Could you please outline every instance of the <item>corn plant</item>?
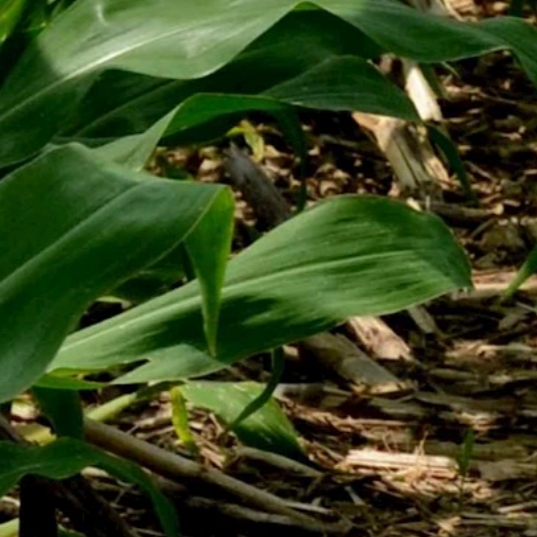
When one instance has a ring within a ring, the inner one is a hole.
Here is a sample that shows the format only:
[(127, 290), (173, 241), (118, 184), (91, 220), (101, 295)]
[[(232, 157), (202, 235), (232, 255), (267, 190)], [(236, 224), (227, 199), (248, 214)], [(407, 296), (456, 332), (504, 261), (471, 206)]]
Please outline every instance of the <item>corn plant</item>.
[[(471, 284), (467, 259), (443, 223), (431, 214), (419, 213), (398, 202), (377, 197), (350, 196), (323, 202), (276, 228), (229, 262), (233, 211), (232, 197), (227, 187), (156, 178), (142, 170), (157, 145), (200, 143), (220, 137), (249, 112), (270, 114), (297, 152), (303, 152), (304, 142), (297, 116), (297, 108), (366, 112), (421, 122), (406, 95), (378, 71), (372, 62), (385, 52), (427, 63), (450, 62), (504, 48), (512, 52), (533, 81), (537, 81), (537, 43), (535, 31), (519, 19), (504, 18), (469, 24), (422, 15), (397, 0), (328, 0), (299, 4), (291, 0), (152, 0), (109, 0), (45, 1), (3, 0), (0, 4), (0, 208), (0, 402), (7, 403), (30, 389), (54, 426), (58, 439), (41, 448), (7, 441), (0, 444), (0, 495), (29, 473), (49, 479), (67, 479), (87, 465), (99, 465), (123, 479), (133, 480), (150, 493), (168, 536), (178, 532), (169, 504), (135, 465), (109, 456), (83, 442), (82, 414), (75, 392), (101, 386), (84, 379), (89, 373), (112, 372), (115, 384), (185, 383), (185, 397), (214, 406), (237, 388), (212, 385), (216, 403), (207, 403), (205, 383), (188, 381), (224, 368), (237, 361), (333, 327), (350, 316), (388, 314)], [(77, 322), (90, 304), (104, 296), (124, 296), (140, 278), (157, 290), (164, 276), (178, 282), (187, 261), (197, 279), (145, 301), (108, 320), (78, 331)]]

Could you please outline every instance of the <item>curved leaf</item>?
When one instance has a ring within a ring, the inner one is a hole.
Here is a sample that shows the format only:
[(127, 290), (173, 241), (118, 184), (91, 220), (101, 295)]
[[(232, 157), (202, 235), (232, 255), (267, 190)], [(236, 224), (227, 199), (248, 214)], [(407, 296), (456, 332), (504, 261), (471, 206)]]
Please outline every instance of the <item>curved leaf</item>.
[(0, 329), (0, 401), (8, 400), (29, 386), (39, 378), (71, 329), (91, 302), (143, 268), (159, 259), (185, 238), (222, 192), (222, 187), (162, 180), (135, 173), (98, 159), (88, 150), (79, 146), (69, 146), (45, 154), (0, 182), (0, 317), (2, 321)]
[(0, 5), (0, 46), (10, 35), (20, 19), (26, 6), (28, 0), (4, 0)]
[[(200, 131), (206, 141), (223, 134), (228, 130), (228, 122), (214, 124), (216, 120), (229, 117), (237, 119), (250, 112), (263, 112), (273, 116), (299, 153), (303, 145), (298, 119), (294, 120), (295, 112), (290, 105), (329, 110), (357, 110), (367, 113), (386, 115), (419, 122), (419, 117), (412, 103), (401, 91), (365, 60), (350, 56), (342, 56), (329, 59), (299, 76), (274, 87), (260, 95), (222, 94), (197, 94), (189, 98), (157, 122), (144, 133), (122, 138), (96, 149), (99, 154), (138, 169), (143, 166), (161, 137), (173, 137), (175, 142), (193, 141), (192, 133)], [(193, 138), (198, 142), (200, 135), (196, 134)]]
[(209, 351), (212, 356), (216, 354), (219, 309), (222, 287), (224, 280), (226, 265), (231, 252), (231, 244), (233, 232), (233, 221), (234, 206), (233, 199), (228, 190), (223, 190), (215, 199), (211, 206), (211, 210), (206, 212), (192, 231), (186, 238), (184, 246), (197, 278), (203, 300), (202, 306), (204, 331)]
[(332, 327), (350, 316), (385, 314), (405, 308), (457, 288), (471, 286), (469, 266), (464, 254), (442, 222), (432, 215), (417, 212), (398, 202), (383, 198), (351, 196), (323, 202), (313, 209), (304, 212), (269, 233), (229, 263), (221, 303), (217, 360), (209, 358), (203, 335), (199, 287), (195, 282), (146, 303), (116, 317), (71, 335), (49, 369), (99, 370), (147, 358), (150, 362), (123, 378), (123, 382), (145, 382), (151, 380), (170, 380), (202, 375), (257, 352), (264, 351)]
[[(237, 94), (257, 95), (278, 84), (296, 77), (331, 57), (343, 55), (352, 55), (365, 58), (377, 57), (382, 52), (377, 45), (356, 28), (327, 12), (317, 11), (291, 13), (250, 44), (238, 57), (210, 76), (193, 80), (175, 80), (159, 79), (123, 71), (109, 71), (99, 78), (76, 111), (68, 128), (63, 131), (65, 136), (93, 137), (123, 136), (144, 131), (179, 104), (198, 93)], [(299, 50), (300, 54), (289, 54), (289, 50)]]
[[(241, 442), (247, 445), (275, 453), (304, 462), (310, 462), (298, 442), (298, 436), (294, 428), (276, 401), (269, 397), (268, 401), (254, 413), (231, 427)], [(252, 382), (231, 383), (208, 381), (186, 383), (181, 389), (184, 397), (194, 405), (212, 411), (228, 425), (233, 424), (241, 414), (244, 408), (260, 397), (264, 389), (263, 385)]]
[(21, 445), (8, 442), (0, 442), (0, 497), (4, 496), (24, 475), (36, 475), (57, 480), (64, 479), (75, 475), (88, 466), (98, 466), (119, 479), (136, 484), (146, 492), (152, 500), (155, 510), (168, 537), (177, 537), (179, 533), (177, 518), (173, 505), (169, 501), (158, 489), (144, 471), (134, 464), (124, 460), (109, 455), (83, 442), (74, 439), (62, 438), (44, 446)]
[[(10, 74), (0, 91), (0, 166), (16, 163), (43, 147), (62, 128), (93, 81), (105, 70), (120, 69), (158, 77), (186, 80), (208, 75), (225, 65), (296, 6), (296, 0), (213, 0), (201, 2), (170, 0), (154, 0), (149, 4), (143, 0), (86, 0), (77, 3), (57, 17), (38, 37)], [(395, 0), (318, 0), (316, 4), (355, 26), (382, 48), (396, 54), (423, 62), (437, 62), (461, 59), (504, 48), (511, 49), (517, 56), (533, 81), (537, 82), (537, 43), (535, 30), (522, 20), (508, 17), (472, 24), (424, 15)], [(310, 3), (307, 9), (298, 13), (306, 13), (316, 8)]]

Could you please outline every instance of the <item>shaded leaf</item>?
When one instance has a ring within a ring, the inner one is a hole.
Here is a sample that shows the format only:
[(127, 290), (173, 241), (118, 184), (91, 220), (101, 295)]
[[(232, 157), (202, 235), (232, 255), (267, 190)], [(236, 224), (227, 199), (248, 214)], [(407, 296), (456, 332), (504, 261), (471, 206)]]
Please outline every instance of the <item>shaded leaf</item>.
[(127, 278), (163, 256), (185, 238), (221, 191), (221, 187), (176, 182), (152, 178), (132, 172), (96, 158), (90, 151), (79, 146), (72, 146), (49, 152), (4, 179), (0, 184), (0, 248), (3, 254), (0, 260), (0, 367), (4, 373), (0, 379), (0, 401), (8, 400), (28, 387), (40, 377), (66, 336), (89, 304)]
[(263, 237), (229, 263), (221, 303), (217, 360), (209, 359), (203, 333), (199, 285), (194, 282), (141, 305), (116, 317), (81, 331), (69, 337), (49, 369), (98, 370), (113, 367), (118, 364), (146, 359), (150, 362), (122, 378), (123, 382), (182, 379), (215, 371), (234, 361), (331, 328), (351, 316), (391, 313), (458, 288), (471, 286), (469, 266), (464, 253), (440, 219), (430, 214), (419, 213), (396, 201), (375, 197), (345, 196), (324, 202), (286, 222)]
[(45, 416), (51, 421), (54, 431), (57, 436), (66, 436), (83, 440), (83, 411), (80, 396), (77, 391), (61, 389), (63, 390), (38, 387), (34, 387), (32, 392)]
[(176, 537), (179, 533), (177, 518), (173, 506), (169, 501), (157, 488), (147, 474), (136, 465), (127, 461), (108, 455), (101, 451), (75, 439), (63, 438), (44, 446), (21, 445), (8, 442), (0, 442), (0, 497), (4, 496), (22, 478), (26, 475), (35, 475), (57, 480), (64, 479), (75, 475), (88, 466), (98, 466), (119, 479), (136, 484), (147, 493), (151, 500), (164, 530), (169, 537)]
[(231, 252), (231, 243), (233, 232), (234, 201), (230, 190), (225, 189), (215, 196), (211, 205), (185, 240), (185, 248), (199, 284), (203, 301), (202, 307), (203, 313), (203, 326), (208, 348), (212, 356), (216, 354), (218, 321), (221, 292), (225, 274), (226, 265)]
[(412, 103), (402, 91), (388, 81), (378, 70), (365, 60), (350, 56), (343, 56), (328, 59), (317, 66), (295, 78), (284, 82), (268, 90), (264, 94), (291, 104), (303, 107), (338, 111), (345, 110), (349, 111), (354, 110), (372, 114), (387, 115), (413, 121), (419, 121), (419, 117)]
[[(294, 78), (332, 56), (349, 54), (367, 58), (378, 56), (380, 52), (377, 45), (358, 30), (332, 14), (318, 10), (289, 14), (250, 44), (238, 57), (215, 73), (201, 79), (177, 81), (153, 78), (123, 71), (113, 71), (104, 74), (91, 89), (81, 106), (77, 109), (67, 134), (85, 137), (121, 136), (145, 131), (160, 118), (177, 105), (198, 93), (258, 94), (284, 81)], [(288, 54), (292, 50), (300, 50), (300, 54)]]
[(24, 11), (28, 0), (3, 0), (0, 4), (0, 46), (10, 35), (19, 21)]
[(280, 382), (284, 370), (285, 362), (285, 358), (282, 347), (279, 347), (272, 352), (272, 372), (269, 381), (265, 386), (262, 392), (245, 406), (237, 417), (233, 419), (229, 426), (233, 430), (237, 429), (240, 424), (249, 417), (254, 414), (270, 401), (275, 390)]
[[(38, 37), (11, 73), (0, 91), (0, 167), (15, 163), (37, 151), (62, 129), (91, 85), (103, 71), (113, 69), (127, 70), (156, 77), (187, 80), (202, 77), (216, 71), (228, 63), (250, 44), (296, 7), (296, 0), (213, 0), (209, 2), (191, 2), (171, 0), (153, 0), (150, 5), (142, 0), (117, 0), (112, 4), (99, 0), (86, 0), (76, 3), (57, 17)], [(520, 19), (505, 17), (486, 20), (479, 24), (466, 23), (425, 15), (395, 0), (320, 0), (315, 4), (353, 25), (381, 48), (392, 53), (426, 63), (458, 60), (505, 48), (513, 50), (533, 81), (537, 82), (537, 43), (535, 30)], [(313, 4), (307, 4), (296, 14), (303, 15), (316, 9)], [(287, 54), (293, 54), (295, 49), (288, 49)]]
[[(237, 436), (244, 444), (299, 460), (308, 460), (301, 448), (295, 430), (275, 400), (271, 399), (256, 412), (234, 426), (233, 430)], [(253, 382), (229, 383), (209, 382), (190, 382), (184, 385), (182, 389), (184, 397), (196, 406), (208, 409), (213, 412), (230, 426), (239, 416), (245, 407), (261, 396), (264, 386)]]
[(73, 377), (64, 377), (54, 374), (45, 374), (33, 385), (40, 388), (45, 388), (55, 390), (94, 390), (102, 388), (107, 385), (104, 383), (84, 380)]

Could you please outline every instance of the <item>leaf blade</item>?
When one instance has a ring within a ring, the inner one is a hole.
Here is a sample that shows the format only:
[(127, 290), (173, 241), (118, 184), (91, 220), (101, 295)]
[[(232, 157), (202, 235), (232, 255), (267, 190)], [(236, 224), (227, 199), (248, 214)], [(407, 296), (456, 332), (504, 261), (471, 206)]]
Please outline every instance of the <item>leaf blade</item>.
[[(122, 378), (125, 383), (189, 378), (215, 371), (246, 356), (303, 338), (334, 326), (346, 318), (355, 315), (373, 315), (397, 311), (456, 288), (471, 286), (469, 266), (464, 254), (442, 222), (432, 215), (417, 212), (398, 202), (374, 197), (343, 196), (302, 213), (269, 233), (229, 263), (221, 303), (217, 361), (210, 358), (204, 345), (199, 292), (196, 282), (161, 296), (117, 317), (71, 336), (51, 366), (51, 370), (66, 368), (89, 370), (111, 367), (121, 356), (124, 363), (145, 358), (150, 362)], [(150, 341), (145, 334), (153, 334)]]
[(0, 401), (8, 400), (38, 380), (66, 336), (89, 303), (122, 281), (163, 256), (188, 234), (220, 188), (216, 188), (147, 178), (98, 159), (88, 150), (77, 145), (50, 152), (4, 179), (0, 185), (0, 246), (4, 254), (0, 261), (0, 316), (3, 320), (0, 341), (0, 365), (5, 373), (0, 379)]

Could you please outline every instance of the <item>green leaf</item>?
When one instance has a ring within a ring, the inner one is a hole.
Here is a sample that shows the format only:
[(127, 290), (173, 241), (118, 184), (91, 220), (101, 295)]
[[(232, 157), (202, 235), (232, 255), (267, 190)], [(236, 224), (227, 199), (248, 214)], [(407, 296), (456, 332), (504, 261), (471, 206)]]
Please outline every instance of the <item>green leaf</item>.
[(502, 300), (506, 300), (512, 297), (516, 292), (531, 276), (537, 272), (537, 245), (535, 245), (529, 254), (521, 267), (502, 295)]
[(193, 455), (199, 455), (199, 450), (196, 444), (194, 436), (191, 431), (188, 419), (188, 414), (185, 400), (182, 391), (182, 386), (175, 386), (170, 391), (170, 395), (172, 410), (172, 423), (178, 438), (184, 447)]
[[(116, 0), (113, 5), (97, 0), (85, 0), (76, 3), (53, 20), (32, 44), (13, 70), (0, 91), (0, 167), (16, 163), (36, 152), (64, 127), (92, 83), (106, 70), (117, 69), (131, 71), (156, 77), (184, 80), (200, 78), (216, 71), (228, 63), (272, 26), (295, 8), (297, 0), (214, 0), (203, 2), (168, 0), (154, 0), (149, 4), (143, 0)], [(425, 15), (395, 0), (319, 0), (316, 4), (354, 26), (381, 49), (422, 62), (452, 61), (506, 48), (512, 50), (533, 80), (537, 83), (537, 44), (535, 29), (520, 19), (505, 17), (486, 20), (479, 24), (466, 23)], [(294, 13), (300, 17), (315, 9), (309, 4), (308, 9)], [(287, 49), (287, 56), (295, 54), (296, 49)]]
[[(265, 405), (256, 412), (234, 426), (233, 430), (241, 442), (253, 447), (303, 461), (308, 460), (299, 444), (296, 431), (276, 402), (271, 398)], [(196, 406), (208, 409), (213, 412), (227, 424), (232, 424), (239, 416), (245, 407), (260, 396), (264, 389), (263, 385), (251, 382), (232, 383), (216, 382), (190, 382), (185, 384), (182, 389), (184, 397)]]
[(161, 137), (172, 137), (174, 143), (211, 140), (227, 132), (229, 122), (222, 119), (231, 118), (231, 124), (250, 112), (262, 112), (273, 116), (297, 153), (304, 157), (304, 139), (296, 113), (290, 105), (321, 109), (360, 111), (368, 113), (387, 115), (413, 121), (419, 121), (419, 117), (412, 104), (405, 94), (389, 81), (367, 62), (360, 58), (347, 56), (329, 59), (298, 77), (289, 80), (268, 90), (261, 95), (202, 93), (190, 97), (147, 130), (146, 133), (119, 139), (95, 150), (101, 155), (134, 168), (140, 168), (147, 160)]
[(94, 390), (102, 388), (106, 386), (106, 383), (89, 381), (72, 377), (65, 377), (55, 374), (45, 374), (33, 385), (39, 388), (45, 388), (53, 390)]
[[(324, 11), (312, 11), (305, 13), (290, 13), (252, 43), (238, 57), (218, 71), (202, 79), (179, 81), (159, 79), (123, 71), (106, 72), (93, 86), (72, 119), (70, 127), (63, 132), (68, 135), (94, 138), (125, 135), (143, 132), (180, 103), (198, 93), (237, 94), (258, 94), (284, 81), (294, 78), (332, 56), (349, 54), (366, 58), (376, 57), (381, 53), (377, 46), (360, 31), (336, 17)], [(288, 54), (292, 50), (300, 50), (300, 54)]]
[(297, 153), (304, 159), (305, 153), (305, 143), (298, 118), (291, 105), (320, 109), (344, 110), (386, 115), (419, 122), (419, 117), (413, 105), (403, 92), (390, 82), (372, 66), (361, 58), (346, 56), (328, 59), (317, 66), (258, 95), (207, 93), (200, 93), (188, 98), (184, 102), (158, 121), (143, 134), (122, 138), (96, 149), (98, 154), (135, 168), (141, 168), (147, 160), (161, 137), (172, 137), (173, 143), (208, 141), (224, 134), (228, 129), (230, 123), (238, 122), (245, 114), (252, 112), (262, 112), (273, 116)]
[(470, 271), (465, 255), (441, 220), (432, 215), (416, 212), (400, 202), (376, 197), (346, 196), (324, 202), (286, 222), (263, 237), (229, 263), (222, 296), (216, 360), (209, 358), (202, 327), (200, 287), (194, 282), (143, 304), (111, 319), (70, 336), (49, 369), (98, 370), (144, 359), (150, 362), (123, 378), (123, 382), (182, 379), (215, 371), (234, 361), (331, 328), (351, 316), (387, 314), (414, 305), (454, 289), (471, 286)]
[(134, 170), (140, 171), (147, 163), (158, 143), (172, 120), (176, 114), (176, 110), (172, 110), (143, 133), (119, 138), (113, 141), (96, 148), (94, 148), (94, 152), (103, 158), (116, 162)]
[(393, 116), (412, 121), (419, 121), (419, 116), (412, 103), (401, 90), (391, 83), (374, 67), (368, 62), (363, 59), (350, 56), (344, 56), (328, 59), (319, 65), (293, 79), (284, 82), (268, 90), (264, 94), (294, 105), (310, 108), (339, 111), (344, 110), (350, 111), (355, 110), (368, 113)]
[(96, 158), (90, 151), (78, 145), (49, 152), (4, 179), (0, 184), (0, 248), (3, 254), (0, 260), (0, 314), (3, 335), (0, 339), (0, 401), (8, 400), (27, 388), (40, 377), (63, 341), (87, 306), (94, 300), (163, 256), (184, 239), (222, 191), (221, 187), (162, 180), (135, 173)]
[(54, 389), (38, 387), (34, 387), (32, 391), (42, 411), (52, 423), (55, 432), (57, 436), (66, 436), (83, 440), (83, 411), (79, 393), (75, 391)]
[[(97, 75), (105, 69), (125, 69), (153, 76), (181, 79), (199, 78), (223, 66), (290, 9), (286, 1), (270, 10), (256, 2), (236, 5), (229, 1), (196, 3), (171, 0), (153, 0), (150, 6), (142, 0), (118, 0), (112, 4), (103, 4), (102, 0), (86, 0), (77, 3), (61, 14), (43, 31), (13, 70), (0, 92), (0, 133), (10, 132), (10, 136), (2, 136), (0, 146), (0, 165), (6, 165), (19, 161), (42, 147), (62, 126)], [(25, 124), (24, 131), (17, 127)]]
[(119, 479), (136, 484), (147, 493), (151, 500), (164, 530), (169, 537), (176, 537), (179, 533), (177, 518), (173, 506), (154, 484), (147, 474), (136, 465), (127, 461), (108, 455), (101, 451), (75, 439), (62, 438), (42, 447), (38, 446), (22, 445), (6, 442), (0, 442), (0, 497), (4, 496), (24, 475), (36, 475), (50, 479), (61, 480), (77, 474), (87, 466), (98, 466)]
[(27, 0), (3, 0), (0, 4), (0, 46), (10, 35), (21, 18), (27, 3)]
[(262, 408), (266, 404), (270, 401), (275, 390), (277, 388), (283, 374), (285, 363), (285, 358), (282, 347), (279, 347), (272, 352), (272, 373), (269, 381), (257, 398), (254, 399), (244, 407), (240, 413), (229, 425), (231, 429), (235, 430), (242, 422)]
[(160, 295), (168, 291), (179, 283), (186, 276), (185, 261), (186, 254), (184, 245), (182, 242), (180, 245), (154, 264), (137, 273), (134, 277), (122, 283), (117, 287), (109, 292), (110, 296), (136, 304), (140, 303)]
[(185, 247), (199, 284), (203, 300), (202, 308), (204, 321), (203, 326), (208, 348), (212, 356), (217, 354), (217, 334), (219, 310), (222, 287), (224, 280), (226, 265), (231, 252), (231, 245), (233, 230), (234, 201), (230, 190), (226, 189), (220, 192), (214, 199), (211, 206), (198, 222), (195, 228), (186, 238)]
[(464, 436), (463, 441), (459, 449), (459, 453), (457, 454), (456, 459), (458, 467), (459, 474), (462, 478), (467, 477), (469, 471), (475, 444), (475, 434), (473, 429), (469, 428), (466, 432)]

